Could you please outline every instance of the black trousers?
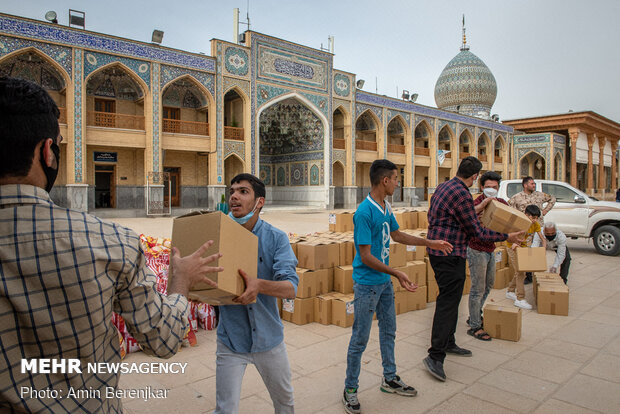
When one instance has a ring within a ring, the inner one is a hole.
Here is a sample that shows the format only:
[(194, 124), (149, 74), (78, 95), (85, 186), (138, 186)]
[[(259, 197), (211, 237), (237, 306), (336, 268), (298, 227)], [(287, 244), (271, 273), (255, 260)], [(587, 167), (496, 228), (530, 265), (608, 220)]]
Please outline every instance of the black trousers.
[(454, 335), (456, 330), (459, 306), (462, 296), (466, 275), (466, 258), (455, 256), (437, 256), (429, 255), (429, 259), (434, 272), (439, 289), (433, 321), (431, 340), (431, 346), (428, 351), (431, 358), (437, 361), (443, 362), (446, 356), (445, 349), (455, 346), (455, 339)]
[(566, 254), (565, 258), (560, 267), (560, 275), (566, 285), (567, 279), (570, 266), (571, 258), (568, 248), (566, 248)]

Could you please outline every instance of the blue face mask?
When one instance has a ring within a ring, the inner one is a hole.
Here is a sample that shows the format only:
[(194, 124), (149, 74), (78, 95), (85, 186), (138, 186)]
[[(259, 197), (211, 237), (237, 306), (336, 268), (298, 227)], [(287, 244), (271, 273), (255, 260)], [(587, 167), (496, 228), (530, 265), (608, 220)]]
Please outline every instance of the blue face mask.
[(229, 212), (228, 216), (236, 222), (242, 225), (246, 224), (253, 216), (257, 207), (259, 199), (257, 201), (254, 208), (251, 212), (244, 216), (239, 218), (235, 217), (234, 216), (232, 212), (233, 211)]

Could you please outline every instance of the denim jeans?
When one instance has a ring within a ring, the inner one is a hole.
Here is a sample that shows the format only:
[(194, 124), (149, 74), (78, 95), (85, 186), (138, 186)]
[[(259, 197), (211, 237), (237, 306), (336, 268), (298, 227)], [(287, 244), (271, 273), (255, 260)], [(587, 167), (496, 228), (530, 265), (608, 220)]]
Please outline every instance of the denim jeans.
[(475, 330), (482, 328), (481, 311), (488, 295), (494, 284), (496, 265), (494, 252), (487, 252), (481, 251), (468, 247), (467, 252), (467, 258), (469, 265), (471, 281), (471, 288), (469, 296), (469, 313), (470, 327)]
[(359, 377), (362, 355), (368, 343), (374, 313), (376, 312), (379, 326), (379, 336), (384, 378), (389, 381), (396, 377), (396, 369), (394, 353), (396, 330), (396, 317), (394, 303), (394, 293), (391, 281), (378, 285), (368, 285), (354, 284), (354, 322), (347, 357), (347, 364), (345, 388), (357, 388), (359, 384)]
[(286, 347), (283, 342), (269, 351), (252, 353), (237, 353), (231, 350), (218, 340), (216, 354), (216, 406), (214, 414), (238, 414), (242, 382), (247, 364), (254, 364), (262, 378), (272, 400), (275, 414), (292, 414), (294, 410), (293, 388), (291, 381), (291, 372)]

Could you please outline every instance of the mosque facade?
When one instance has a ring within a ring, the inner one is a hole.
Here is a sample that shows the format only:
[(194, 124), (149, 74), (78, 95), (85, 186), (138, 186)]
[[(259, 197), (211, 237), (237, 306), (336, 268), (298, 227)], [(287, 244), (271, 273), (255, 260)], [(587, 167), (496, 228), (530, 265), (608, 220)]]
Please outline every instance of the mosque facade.
[(461, 159), (472, 154), (483, 162), (483, 170), (495, 170), (507, 178), (514, 176), (513, 127), (498, 122), (490, 114), (498, 90), (490, 69), (467, 48), (458, 53), (440, 75), (434, 92), (438, 108), (360, 90), (356, 75), (333, 67), (333, 54), (252, 31), (245, 32), (242, 44), (212, 39), (210, 56), (0, 13), (0, 74), (33, 80), (48, 90), (61, 110), (61, 170), (51, 197), (59, 204), (84, 211), (107, 209), (144, 211), (148, 214), (164, 214), (172, 208), (214, 208), (224, 195), (231, 178), (242, 171), (258, 175), (267, 186), (267, 204), (354, 208), (370, 191), (369, 170), (372, 161), (379, 158), (391, 159), (399, 168), (399, 185), (392, 201), (408, 205), (427, 199), (437, 185), (454, 176)]

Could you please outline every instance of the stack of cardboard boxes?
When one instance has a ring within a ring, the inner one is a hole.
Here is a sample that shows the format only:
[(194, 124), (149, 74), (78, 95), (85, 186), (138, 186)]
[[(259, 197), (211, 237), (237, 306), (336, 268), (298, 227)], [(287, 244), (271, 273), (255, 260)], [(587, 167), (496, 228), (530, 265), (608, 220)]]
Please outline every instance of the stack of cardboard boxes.
[(508, 286), (513, 277), (514, 273), (514, 268), (511, 267), (508, 256), (507, 252), (507, 248), (504, 242), (500, 243), (496, 243), (495, 256), (495, 263), (496, 267), (495, 280), (493, 287), (495, 289), (502, 289)]
[(568, 316), (569, 293), (569, 289), (564, 283), (559, 274), (542, 272), (534, 273), (533, 284), (533, 290), (537, 305), (538, 313), (544, 314)]

